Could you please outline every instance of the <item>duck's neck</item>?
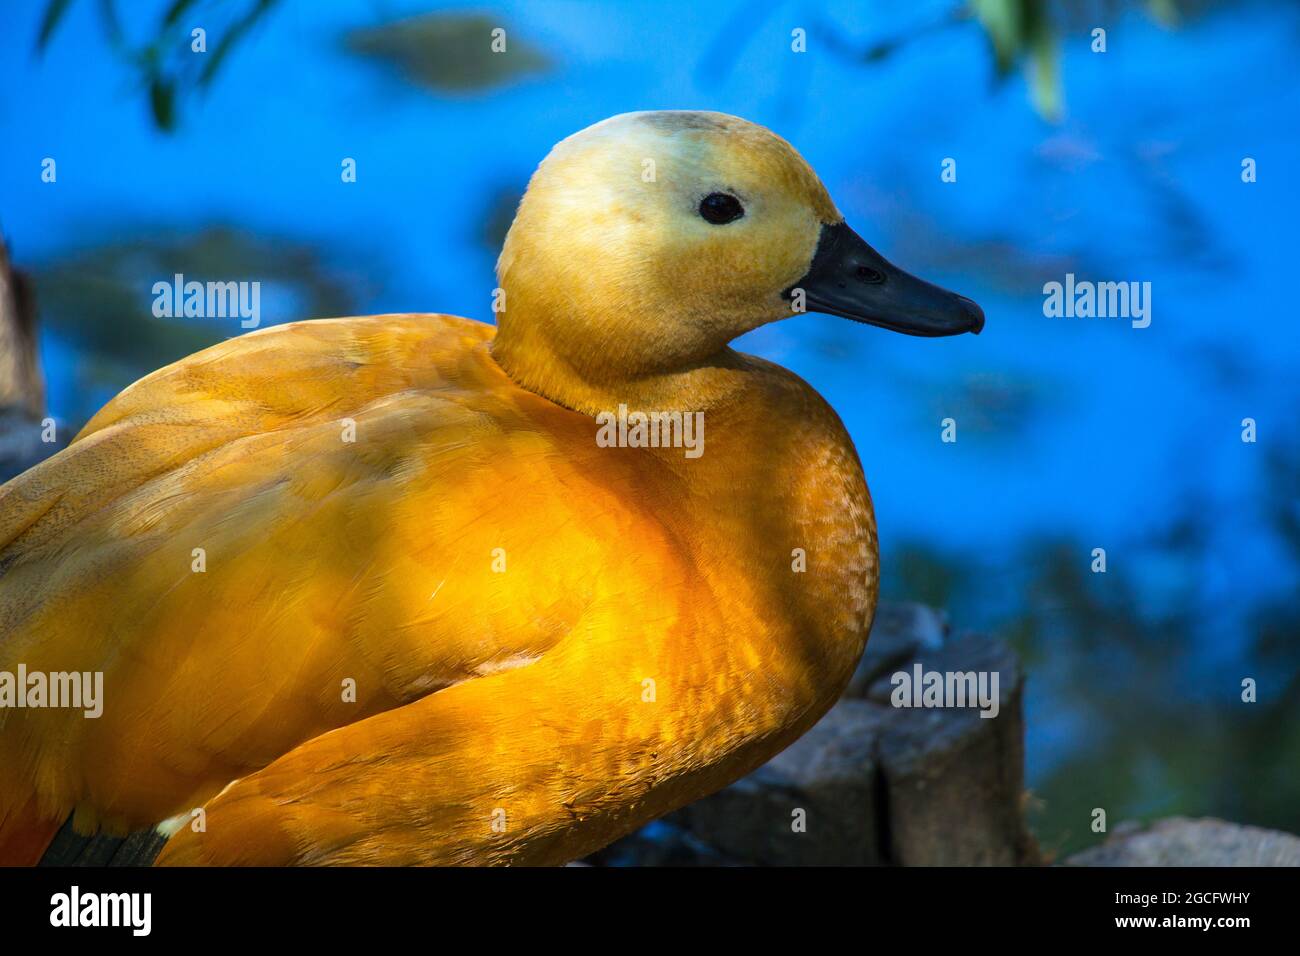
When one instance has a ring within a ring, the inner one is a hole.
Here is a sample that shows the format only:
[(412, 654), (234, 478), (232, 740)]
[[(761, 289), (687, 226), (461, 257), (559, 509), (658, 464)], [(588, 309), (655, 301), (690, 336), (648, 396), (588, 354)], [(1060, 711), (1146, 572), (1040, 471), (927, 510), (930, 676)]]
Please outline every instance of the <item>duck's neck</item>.
[[(692, 343), (689, 349), (675, 343), (626, 342), (600, 347), (574, 342), (557, 342), (540, 330), (546, 327), (514, 312), (508, 319), (502, 314), (491, 350), (492, 358), (521, 387), (571, 409), (593, 416), (621, 405), (643, 410), (695, 412), (717, 407), (742, 390), (750, 367), (749, 361), (722, 343)], [(646, 327), (647, 323), (628, 323), (633, 327)]]

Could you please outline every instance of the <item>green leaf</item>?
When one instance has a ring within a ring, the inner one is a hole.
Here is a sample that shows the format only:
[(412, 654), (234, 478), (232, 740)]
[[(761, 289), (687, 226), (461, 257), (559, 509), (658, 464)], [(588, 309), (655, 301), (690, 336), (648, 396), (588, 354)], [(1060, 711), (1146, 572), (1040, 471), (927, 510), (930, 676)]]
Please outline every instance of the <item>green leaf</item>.
[(1041, 28), (1031, 40), (1032, 61), (1029, 80), (1032, 100), (1036, 110), (1044, 118), (1053, 122), (1059, 120), (1062, 110), (1062, 100), (1059, 70), (1057, 40), (1048, 28)]
[(173, 82), (157, 74), (150, 81), (149, 89), (151, 110), (157, 127), (166, 132), (171, 132), (175, 126), (175, 87)]
[(1038, 0), (969, 0), (969, 8), (986, 33), (993, 48), (997, 75), (1004, 78), (1019, 64), (1026, 64), (1031, 100), (1037, 112), (1050, 121), (1057, 121), (1063, 108), (1058, 62), (1057, 40), (1046, 6)]
[(38, 51), (43, 51), (47, 45), (71, 4), (71, 0), (52, 0), (47, 6), (39, 28), (36, 47)]
[(241, 40), (249, 33), (259, 20), (275, 6), (277, 0), (258, 0), (247, 13), (230, 26), (208, 58), (197, 82), (198, 87), (205, 87), (210, 84), (230, 53)]
[(117, 13), (114, 0), (100, 0), (99, 4), (101, 16), (107, 33), (110, 46), (120, 54), (130, 53)]
[(193, 4), (195, 0), (174, 0), (165, 13), (161, 24), (163, 29), (173, 26), (178, 22), (180, 18)]
[(1021, 9), (1019, 0), (970, 0), (970, 8), (985, 31), (993, 47), (997, 72), (1001, 76), (1008, 74), (1013, 67), (1022, 43)]

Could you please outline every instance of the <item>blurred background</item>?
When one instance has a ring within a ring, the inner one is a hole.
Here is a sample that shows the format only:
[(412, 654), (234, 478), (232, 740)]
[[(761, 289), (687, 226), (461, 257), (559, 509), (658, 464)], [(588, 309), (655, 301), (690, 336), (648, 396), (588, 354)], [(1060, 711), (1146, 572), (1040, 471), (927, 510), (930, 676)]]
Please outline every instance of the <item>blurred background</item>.
[[(1300, 6), (1287, 2), (862, 2), (493, 2), (474, 8), (404, 0), (132, 0), (20, 0), (6, 4), (0, 41), (0, 218), (21, 319), (1, 343), (0, 400), (12, 415), (55, 418), (65, 439), (111, 396), (144, 373), (241, 331), (237, 321), (154, 318), (152, 284), (172, 278), (261, 281), (262, 325), (305, 318), (398, 311), (446, 311), (490, 321), (494, 259), (530, 172), (556, 140), (614, 113), (653, 108), (711, 109), (742, 115), (784, 135), (812, 162), (854, 228), (901, 267), (979, 300), (989, 316), (984, 335), (927, 342), (809, 314), (751, 333), (738, 346), (798, 371), (840, 411), (860, 451), (877, 507), (887, 597), (944, 607), (957, 627), (1006, 635), (1025, 658), (1029, 819), (1046, 852), (1062, 854), (1097, 842), (1088, 814), (1103, 805), (1113, 820), (1188, 813), (1300, 832), (1300, 382), (1295, 225), (1300, 219)], [(1077, 278), (1152, 283), (1152, 323), (1043, 317), (1043, 284)], [(958, 442), (940, 442), (941, 419), (958, 421)], [(491, 53), (491, 30), (506, 30), (507, 54)], [(1091, 573), (1093, 548), (1106, 549), (1107, 573)], [(1257, 420), (1258, 442), (1242, 442), (1242, 419)], [(1257, 681), (1258, 702), (1242, 703), (1242, 679)], [(341, 181), (343, 159), (356, 160), (356, 183)], [(1242, 182), (1243, 159), (1257, 163), (1257, 182)], [(194, 27), (205, 29), (206, 52), (192, 52)], [(957, 182), (940, 180), (947, 158), (956, 159)], [(55, 159), (56, 181), (42, 181), (45, 159)]]

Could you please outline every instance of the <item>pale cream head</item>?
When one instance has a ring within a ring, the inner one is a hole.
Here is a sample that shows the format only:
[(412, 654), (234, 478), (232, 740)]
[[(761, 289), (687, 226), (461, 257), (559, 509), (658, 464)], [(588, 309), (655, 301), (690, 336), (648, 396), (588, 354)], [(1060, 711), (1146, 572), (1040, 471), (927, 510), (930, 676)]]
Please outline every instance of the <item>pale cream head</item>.
[(983, 314), (975, 303), (918, 279), (891, 265), (846, 225), (816, 174), (791, 145), (768, 129), (735, 117), (713, 112), (666, 111), (622, 114), (590, 127), (558, 143), (535, 172), (507, 237), (496, 271), (505, 295), (492, 354), (518, 384), (571, 407), (588, 408), (626, 393), (657, 396), (701, 395), (709, 390), (708, 370), (737, 363), (727, 344), (742, 333), (805, 308), (921, 336), (947, 336), (983, 328)]
[[(792, 313), (782, 293), (807, 272), (823, 225), (842, 219), (815, 173), (788, 143), (767, 129), (726, 114), (677, 111), (620, 114), (559, 142), (532, 177), (498, 262), (499, 282), (506, 295), (495, 354), (512, 362), (525, 347), (592, 380), (671, 372), (707, 359), (745, 331)], [(744, 214), (717, 225), (702, 217), (700, 203), (713, 193), (736, 197)]]

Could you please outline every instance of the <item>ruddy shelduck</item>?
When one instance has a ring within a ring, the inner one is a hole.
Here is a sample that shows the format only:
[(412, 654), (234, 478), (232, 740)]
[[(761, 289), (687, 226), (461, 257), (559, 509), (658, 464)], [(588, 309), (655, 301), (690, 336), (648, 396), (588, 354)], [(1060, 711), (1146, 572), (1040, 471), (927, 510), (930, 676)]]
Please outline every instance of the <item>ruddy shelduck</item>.
[(645, 112), (614, 116), (559, 143), (534, 174), (498, 259), (497, 326), (443, 314), (401, 314), (292, 323), (233, 338), (157, 371), (123, 391), (92, 418), (70, 446), (0, 488), (0, 674), (103, 674), (102, 715), (64, 706), (0, 708), (0, 851), (9, 862), (33, 862), (70, 811), (79, 830), (170, 827), (162, 864), (564, 864), (754, 770), (805, 732), (838, 698), (863, 650), (877, 600), (878, 560), (874, 514), (857, 452), (834, 410), (794, 373), (728, 347), (738, 335), (806, 308), (925, 337), (981, 331), (979, 306), (896, 269), (848, 227), (814, 172), (784, 139), (745, 120), (710, 112)]

